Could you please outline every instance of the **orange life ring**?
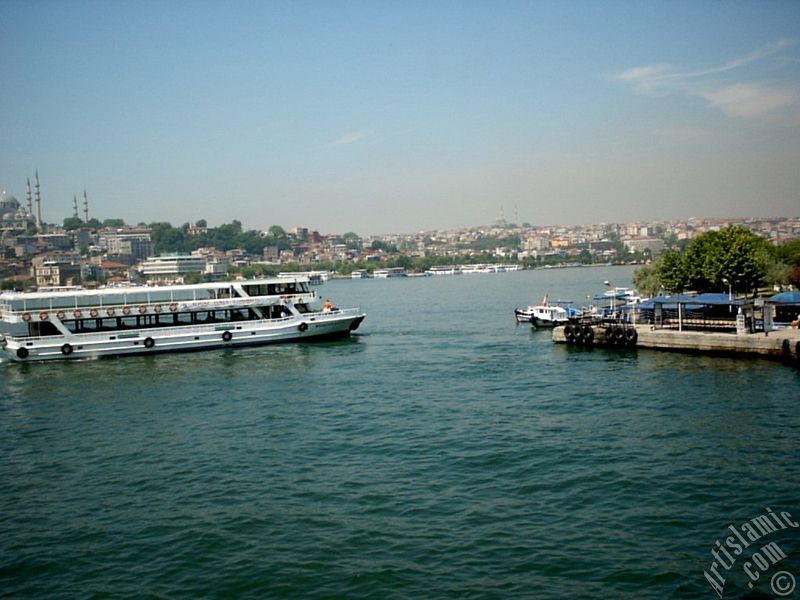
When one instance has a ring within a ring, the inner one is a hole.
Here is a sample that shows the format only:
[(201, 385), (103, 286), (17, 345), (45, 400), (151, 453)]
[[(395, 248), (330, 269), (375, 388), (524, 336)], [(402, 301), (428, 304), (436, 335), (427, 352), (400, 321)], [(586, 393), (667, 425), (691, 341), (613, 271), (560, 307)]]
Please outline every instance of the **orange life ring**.
[(176, 303), (172, 303), (169, 305), (169, 309), (171, 312), (175, 312), (177, 309), (177, 305)]
[(28, 313), (26, 312), (22, 314), (22, 317), (23, 321), (28, 322), (31, 320), (31, 315)]
[(145, 314), (147, 311), (147, 306), (143, 305), (140, 305), (138, 309), (139, 313), (141, 314)]
[(123, 307), (122, 310), (123, 315), (129, 315), (131, 311), (130, 307), (126, 305), (126, 306)]
[(106, 311), (107, 315), (110, 317), (114, 316), (115, 312), (116, 311), (112, 308), (108, 308)]
[(81, 317), (82, 315), (82, 311), (78, 309), (77, 309), (73, 311), (73, 316), (77, 319)]
[(42, 321), (47, 321), (49, 318), (49, 316), (47, 312), (45, 311), (43, 311), (39, 313), (39, 319)]
[(96, 308), (92, 308), (90, 311), (90, 316), (93, 317), (97, 317), (98, 315), (98, 311)]
[(161, 305), (158, 304), (154, 306), (154, 312), (159, 313), (163, 312), (161, 311), (163, 310)]
[(56, 315), (59, 320), (63, 320), (65, 316), (65, 312), (63, 310), (59, 310), (56, 314)]

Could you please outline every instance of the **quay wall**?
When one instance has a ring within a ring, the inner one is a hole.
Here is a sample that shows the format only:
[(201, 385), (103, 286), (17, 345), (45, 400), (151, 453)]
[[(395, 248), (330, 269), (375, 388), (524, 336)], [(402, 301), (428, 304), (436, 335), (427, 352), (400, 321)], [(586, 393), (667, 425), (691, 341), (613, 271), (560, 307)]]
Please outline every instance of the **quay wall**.
[[(635, 328), (636, 334), (635, 346), (643, 348), (675, 351), (762, 356), (788, 360), (800, 364), (800, 329), (785, 329), (740, 335), (725, 333), (702, 331), (682, 331), (663, 329), (656, 329), (650, 325), (629, 325), (628, 328)], [(568, 343), (564, 326), (553, 329), (553, 339), (554, 343)], [(602, 346), (606, 345), (602, 326), (595, 326), (594, 345)]]

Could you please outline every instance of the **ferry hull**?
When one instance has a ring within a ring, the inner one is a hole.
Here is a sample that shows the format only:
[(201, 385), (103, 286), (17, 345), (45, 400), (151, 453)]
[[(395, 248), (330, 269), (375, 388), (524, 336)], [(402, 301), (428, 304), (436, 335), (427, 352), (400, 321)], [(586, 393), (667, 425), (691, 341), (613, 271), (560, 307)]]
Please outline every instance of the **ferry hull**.
[(201, 327), (191, 326), (170, 328), (166, 330), (140, 330), (133, 332), (111, 332), (104, 334), (61, 336), (49, 336), (45, 338), (22, 338), (6, 337), (3, 341), (2, 356), (11, 362), (39, 362), (43, 361), (89, 359), (112, 356), (126, 356), (158, 353), (191, 351), (292, 342), (317, 341), (327, 339), (346, 337), (358, 328), (365, 317), (363, 313), (358, 314), (326, 315), (317, 313), (306, 318), (293, 317), (276, 323), (268, 321), (218, 323)]

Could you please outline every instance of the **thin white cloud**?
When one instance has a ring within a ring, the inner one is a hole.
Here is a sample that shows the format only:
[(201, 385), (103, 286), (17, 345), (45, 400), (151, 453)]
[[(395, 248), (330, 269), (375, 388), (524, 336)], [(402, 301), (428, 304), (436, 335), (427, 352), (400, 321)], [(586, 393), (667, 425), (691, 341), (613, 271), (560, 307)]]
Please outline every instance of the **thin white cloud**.
[(723, 111), (726, 115), (734, 117), (751, 118), (759, 117), (796, 105), (800, 102), (800, 93), (796, 90), (771, 88), (764, 86), (752, 84), (737, 84), (701, 94), (711, 105)]
[[(649, 95), (662, 95), (676, 94), (699, 97), (707, 101), (708, 105), (721, 111), (729, 117), (744, 118), (760, 118), (780, 112), (800, 112), (800, 89), (788, 86), (778, 87), (757, 81), (743, 82), (736, 79), (745, 76), (737, 71), (770, 57), (788, 58), (777, 56), (797, 44), (796, 40), (783, 39), (760, 47), (746, 55), (729, 60), (722, 64), (698, 69), (679, 69), (667, 63), (637, 66), (618, 73), (614, 78), (632, 86), (637, 93)], [(783, 65), (791, 64), (783, 59)]]
[(344, 146), (352, 144), (357, 142), (363, 139), (367, 136), (367, 132), (363, 131), (354, 131), (346, 133), (336, 140), (329, 145), (334, 146)]

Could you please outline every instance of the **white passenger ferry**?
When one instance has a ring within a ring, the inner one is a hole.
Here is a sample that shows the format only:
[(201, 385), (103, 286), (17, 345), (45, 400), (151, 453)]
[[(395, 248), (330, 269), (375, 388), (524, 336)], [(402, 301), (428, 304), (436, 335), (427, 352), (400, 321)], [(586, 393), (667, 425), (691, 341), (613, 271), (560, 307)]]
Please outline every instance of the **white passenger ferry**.
[(261, 344), (347, 335), (358, 328), (366, 315), (358, 309), (321, 308), (317, 292), (310, 291), (308, 278), (291, 279), (261, 279), (174, 286), (113, 288), (26, 293), (8, 292), (0, 294), (0, 317), (2, 356), (12, 361), (37, 361), (151, 353)]
[(406, 277), (406, 273), (404, 268), (400, 267), (394, 267), (390, 268), (375, 270), (373, 274), (374, 278), (378, 279), (383, 278)]

